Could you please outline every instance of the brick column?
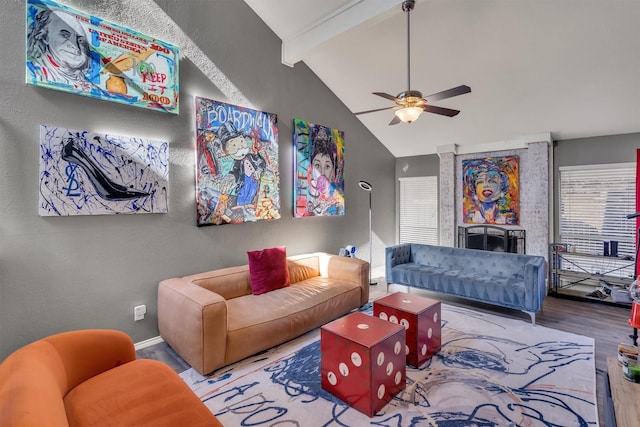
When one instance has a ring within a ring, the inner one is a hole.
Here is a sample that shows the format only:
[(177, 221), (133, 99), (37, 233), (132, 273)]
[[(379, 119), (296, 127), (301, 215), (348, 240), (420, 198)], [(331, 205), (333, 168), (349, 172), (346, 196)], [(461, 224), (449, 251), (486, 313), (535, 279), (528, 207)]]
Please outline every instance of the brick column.
[(456, 181), (455, 176), (455, 152), (439, 153), (440, 161), (439, 204), (439, 245), (443, 246), (456, 247), (456, 220), (455, 185)]

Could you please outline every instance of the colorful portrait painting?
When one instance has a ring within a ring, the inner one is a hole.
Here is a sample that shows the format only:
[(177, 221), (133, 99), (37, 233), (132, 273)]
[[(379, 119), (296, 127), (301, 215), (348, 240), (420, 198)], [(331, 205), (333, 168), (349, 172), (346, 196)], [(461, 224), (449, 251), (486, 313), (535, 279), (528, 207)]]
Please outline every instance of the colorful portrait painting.
[(294, 181), (294, 217), (344, 215), (345, 210), (344, 189), (344, 132), (298, 119), (294, 119), (294, 139), (296, 160), (296, 165)]
[(202, 98), (195, 97), (196, 123), (196, 186), (197, 226), (216, 225), (280, 219), (277, 115)]
[(498, 224), (515, 225), (519, 224), (519, 156), (505, 156), (500, 157), (466, 160), (462, 160), (463, 204), (463, 218), (465, 223), (482, 224)]
[(168, 184), (169, 172), (168, 143), (164, 142), (106, 134), (93, 133), (85, 130), (76, 130), (40, 125), (39, 215), (43, 216), (166, 213), (168, 204)]
[(26, 10), (26, 83), (33, 85), (175, 114), (179, 113), (178, 96), (178, 47), (76, 10), (49, 0), (28, 0)]

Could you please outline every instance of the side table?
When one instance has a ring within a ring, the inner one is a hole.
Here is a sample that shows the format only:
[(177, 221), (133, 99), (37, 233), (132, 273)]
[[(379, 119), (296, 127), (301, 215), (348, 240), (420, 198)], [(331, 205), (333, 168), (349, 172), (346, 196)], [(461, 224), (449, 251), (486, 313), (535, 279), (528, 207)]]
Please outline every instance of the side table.
[(401, 292), (397, 292), (374, 301), (373, 315), (383, 320), (387, 320), (393, 323), (398, 323), (406, 328), (406, 341), (407, 347), (406, 354), (408, 364), (418, 368), (441, 349), (441, 305), (439, 301)]
[[(611, 394), (610, 398), (612, 402), (615, 415), (615, 426), (620, 427), (636, 427), (640, 421), (640, 406), (638, 403), (640, 400), (640, 384), (631, 382), (625, 378), (618, 360), (614, 356), (607, 358), (607, 370), (608, 384)], [(605, 415), (607, 412), (607, 396), (605, 396)]]
[(355, 312), (327, 324), (321, 327), (321, 387), (358, 410), (371, 418), (406, 386), (405, 341), (405, 331), (403, 327), (359, 312)]

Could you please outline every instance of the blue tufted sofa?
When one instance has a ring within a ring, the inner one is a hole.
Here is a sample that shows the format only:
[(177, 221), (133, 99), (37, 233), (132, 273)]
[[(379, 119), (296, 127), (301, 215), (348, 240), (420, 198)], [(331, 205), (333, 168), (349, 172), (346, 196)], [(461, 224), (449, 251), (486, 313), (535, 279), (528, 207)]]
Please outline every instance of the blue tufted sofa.
[(545, 283), (546, 273), (545, 257), (538, 256), (416, 244), (412, 243), (386, 247), (386, 263), (385, 272), (387, 285), (393, 283), (443, 293), (523, 311), (530, 315), (532, 324), (535, 324), (535, 313), (541, 310), (546, 291)]

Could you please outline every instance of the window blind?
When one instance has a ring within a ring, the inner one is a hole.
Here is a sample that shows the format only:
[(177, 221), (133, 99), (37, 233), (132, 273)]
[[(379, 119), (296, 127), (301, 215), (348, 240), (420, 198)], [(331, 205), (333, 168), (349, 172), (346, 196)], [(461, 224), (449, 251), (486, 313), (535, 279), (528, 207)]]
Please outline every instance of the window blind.
[(439, 241), (438, 222), (438, 190), (437, 186), (438, 182), (436, 176), (428, 176), (424, 177), (400, 178), (400, 196), (399, 243), (419, 243), (437, 245)]
[(626, 220), (626, 215), (635, 212), (635, 164), (629, 162), (623, 164), (586, 166), (580, 167), (560, 167), (560, 218), (559, 231), (561, 242), (573, 245), (576, 252), (591, 254), (603, 254), (603, 241), (619, 241), (618, 256), (635, 256), (635, 220)]

